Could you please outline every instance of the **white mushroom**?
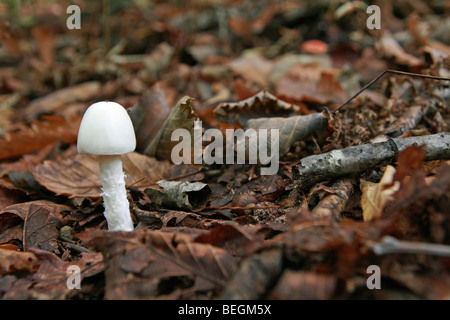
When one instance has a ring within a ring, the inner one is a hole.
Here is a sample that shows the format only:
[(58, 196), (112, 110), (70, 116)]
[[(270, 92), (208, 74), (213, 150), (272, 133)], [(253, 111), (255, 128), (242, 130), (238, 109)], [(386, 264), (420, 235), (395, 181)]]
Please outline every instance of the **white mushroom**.
[(100, 173), (100, 178), (103, 186), (102, 191), (102, 195), (105, 209), (104, 214), (108, 224), (108, 229), (112, 231), (129, 231), (133, 230), (133, 225), (130, 213), (125, 184), (125, 177), (122, 166), (121, 154), (129, 153), (135, 150), (136, 144), (136, 138), (132, 122), (126, 110), (118, 103), (105, 101), (92, 104), (86, 111), (82, 119), (78, 133), (77, 148), (79, 153), (95, 155), (99, 155)]

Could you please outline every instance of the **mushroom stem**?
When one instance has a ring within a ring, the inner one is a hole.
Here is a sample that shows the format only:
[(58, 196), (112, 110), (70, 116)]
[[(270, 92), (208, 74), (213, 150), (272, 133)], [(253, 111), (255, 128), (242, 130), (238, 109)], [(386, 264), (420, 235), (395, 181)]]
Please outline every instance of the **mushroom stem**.
[(133, 224), (131, 218), (125, 185), (125, 176), (122, 167), (121, 155), (99, 155), (100, 173), (100, 177), (103, 186), (101, 195), (103, 198), (105, 210), (104, 215), (108, 223), (108, 229), (111, 231), (133, 231)]

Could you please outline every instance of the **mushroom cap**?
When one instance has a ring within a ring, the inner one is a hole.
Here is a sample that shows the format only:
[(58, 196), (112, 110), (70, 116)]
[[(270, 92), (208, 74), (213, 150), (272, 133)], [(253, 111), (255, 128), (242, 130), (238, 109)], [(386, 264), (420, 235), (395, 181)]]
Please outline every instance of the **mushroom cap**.
[(136, 140), (135, 133), (132, 122), (125, 108), (118, 103), (105, 101), (92, 104), (86, 111), (82, 119), (78, 133), (77, 148), (79, 153), (98, 155), (119, 155), (134, 151), (136, 147)]

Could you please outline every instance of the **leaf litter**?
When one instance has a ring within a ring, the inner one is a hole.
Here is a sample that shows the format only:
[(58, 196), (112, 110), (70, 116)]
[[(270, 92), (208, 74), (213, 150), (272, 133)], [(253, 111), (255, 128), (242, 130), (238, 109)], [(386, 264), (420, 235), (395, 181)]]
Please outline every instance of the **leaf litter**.
[[(111, 9), (111, 14), (101, 22), (83, 19), (83, 28), (75, 31), (65, 28), (65, 17), (54, 14), (65, 11), (63, 4), (38, 1), (34, 4), (5, 4), (0, 25), (0, 227), (0, 298), (5, 299), (449, 299), (450, 295), (449, 254), (450, 239), (449, 192), (450, 180), (448, 82), (388, 73), (337, 112), (331, 112), (386, 68), (448, 78), (449, 57), (447, 21), (441, 4), (416, 1), (408, 6), (383, 1), (382, 29), (368, 30), (362, 1), (333, 8), (329, 2), (262, 1), (258, 2), (234, 1), (225, 4), (214, 1), (194, 2), (188, 13), (179, 2), (156, 3), (146, 1), (109, 8), (82, 0), (83, 10), (97, 16)], [(136, 229), (130, 233), (106, 231), (96, 158), (76, 153), (76, 135), (82, 114), (90, 104), (105, 99), (122, 103), (128, 109), (135, 128), (138, 144), (136, 152), (122, 156), (131, 211)], [(194, 120), (200, 120), (206, 129), (280, 129), (280, 162), (277, 174), (262, 176), (256, 164), (171, 164), (172, 132), (180, 127), (193, 131)], [(366, 288), (367, 266), (378, 265), (382, 269), (381, 291)], [(81, 269), (82, 290), (70, 290), (66, 284), (68, 266), (75, 265)], [(51, 23), (43, 23), (46, 12), (56, 19)]]

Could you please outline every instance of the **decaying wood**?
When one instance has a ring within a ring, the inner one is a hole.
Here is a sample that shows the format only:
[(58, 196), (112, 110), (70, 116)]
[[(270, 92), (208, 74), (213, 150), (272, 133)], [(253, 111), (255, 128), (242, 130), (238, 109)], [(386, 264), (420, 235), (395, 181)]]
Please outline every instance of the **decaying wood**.
[(341, 179), (334, 183), (331, 187), (331, 189), (335, 190), (335, 194), (330, 194), (324, 197), (317, 205), (312, 211), (313, 215), (325, 217), (332, 217), (335, 219), (339, 219), (344, 208), (348, 200), (352, 194), (354, 190), (354, 179)]
[(371, 168), (388, 164), (395, 160), (397, 154), (412, 145), (424, 146), (425, 157), (425, 161), (445, 159), (450, 159), (450, 133), (443, 132), (438, 134), (416, 137), (411, 137), (390, 139), (384, 142), (374, 143), (369, 143), (336, 150), (318, 155), (314, 155), (303, 158), (298, 165), (293, 168), (293, 176), (296, 184), (302, 187), (308, 187), (318, 182), (339, 177), (363, 172)]

